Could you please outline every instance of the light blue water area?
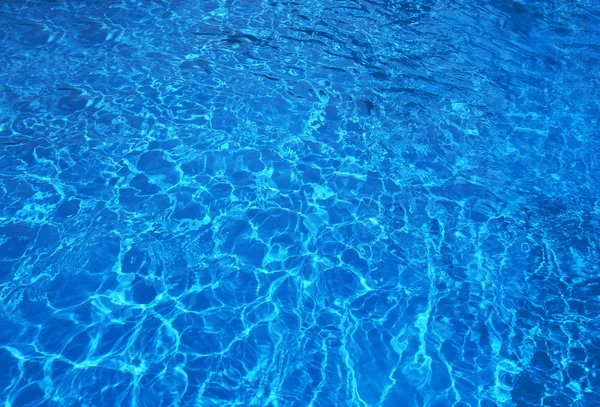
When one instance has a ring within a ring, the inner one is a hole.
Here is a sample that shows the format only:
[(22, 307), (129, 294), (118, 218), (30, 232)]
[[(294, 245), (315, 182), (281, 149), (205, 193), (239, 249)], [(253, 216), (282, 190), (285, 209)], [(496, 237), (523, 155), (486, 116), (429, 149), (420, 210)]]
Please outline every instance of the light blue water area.
[(404, 0), (35, 1), (11, 0), (0, 3), (0, 406), (383, 406), (387, 407), (600, 406), (600, 5), (588, 0), (420, 0)]

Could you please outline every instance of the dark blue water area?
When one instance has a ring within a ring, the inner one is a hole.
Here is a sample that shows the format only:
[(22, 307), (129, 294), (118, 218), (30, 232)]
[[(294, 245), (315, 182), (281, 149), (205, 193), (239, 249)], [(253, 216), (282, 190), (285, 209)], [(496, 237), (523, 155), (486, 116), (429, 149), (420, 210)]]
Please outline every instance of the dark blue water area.
[(600, 3), (589, 0), (399, 0), (37, 1), (7, 0), (0, 3), (0, 406), (306, 406), (459, 407), (600, 406)]

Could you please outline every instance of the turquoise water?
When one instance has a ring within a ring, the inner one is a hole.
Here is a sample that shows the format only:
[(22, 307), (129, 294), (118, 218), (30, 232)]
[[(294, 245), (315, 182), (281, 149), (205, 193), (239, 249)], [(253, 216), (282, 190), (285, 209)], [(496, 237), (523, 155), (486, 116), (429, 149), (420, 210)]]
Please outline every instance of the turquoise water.
[(272, 1), (11, 1), (0, 3), (0, 385), (1, 406), (392, 406), (397, 407), (600, 406), (600, 133), (600, 7), (587, 1), (344, 0)]

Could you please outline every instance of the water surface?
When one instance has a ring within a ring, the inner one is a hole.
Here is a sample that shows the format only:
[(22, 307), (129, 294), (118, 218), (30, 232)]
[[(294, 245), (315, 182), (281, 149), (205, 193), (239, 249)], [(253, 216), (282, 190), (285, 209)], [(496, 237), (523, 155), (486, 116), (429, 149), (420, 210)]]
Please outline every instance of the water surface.
[(0, 403), (6, 406), (379, 406), (391, 407), (600, 406), (600, 133), (600, 8), (595, 1), (337, 0), (279, 1), (13, 1), (0, 4)]

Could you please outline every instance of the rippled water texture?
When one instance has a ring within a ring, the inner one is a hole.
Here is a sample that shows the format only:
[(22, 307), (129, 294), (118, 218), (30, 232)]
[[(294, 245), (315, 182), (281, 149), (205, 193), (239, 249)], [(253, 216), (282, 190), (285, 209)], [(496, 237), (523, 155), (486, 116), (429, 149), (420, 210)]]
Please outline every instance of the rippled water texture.
[(385, 1), (381, 0), (53, 1), (6, 0), (0, 7), (0, 404), (7, 406), (360, 406), (411, 407), (600, 406), (600, 3), (589, 0), (457, 0)]

